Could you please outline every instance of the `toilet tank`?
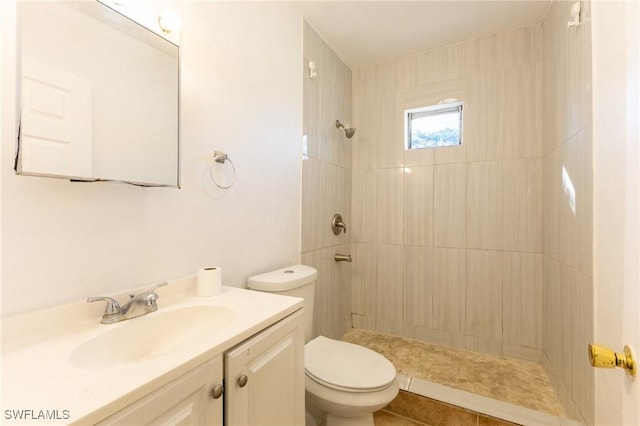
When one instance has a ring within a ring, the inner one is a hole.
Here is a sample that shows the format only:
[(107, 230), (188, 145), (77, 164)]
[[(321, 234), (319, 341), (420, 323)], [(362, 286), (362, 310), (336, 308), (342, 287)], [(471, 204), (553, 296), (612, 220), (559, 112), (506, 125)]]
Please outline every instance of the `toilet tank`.
[(316, 269), (305, 265), (294, 265), (274, 271), (268, 272), (248, 278), (247, 285), (249, 289), (283, 295), (304, 298), (304, 307), (303, 318), (305, 326), (305, 342), (310, 341), (312, 330), (315, 284), (317, 277), (317, 273)]

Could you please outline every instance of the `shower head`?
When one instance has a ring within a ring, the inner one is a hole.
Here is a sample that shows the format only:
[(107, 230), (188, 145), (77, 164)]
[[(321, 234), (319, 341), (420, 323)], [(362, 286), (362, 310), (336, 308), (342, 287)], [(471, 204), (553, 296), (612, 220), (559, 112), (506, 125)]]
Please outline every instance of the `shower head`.
[(352, 138), (354, 136), (356, 129), (354, 128), (345, 128), (345, 134), (348, 139)]
[(344, 129), (346, 137), (349, 139), (353, 137), (355, 133), (356, 129), (354, 128), (349, 128), (347, 127), (342, 123), (338, 120), (336, 120), (336, 128), (340, 128)]

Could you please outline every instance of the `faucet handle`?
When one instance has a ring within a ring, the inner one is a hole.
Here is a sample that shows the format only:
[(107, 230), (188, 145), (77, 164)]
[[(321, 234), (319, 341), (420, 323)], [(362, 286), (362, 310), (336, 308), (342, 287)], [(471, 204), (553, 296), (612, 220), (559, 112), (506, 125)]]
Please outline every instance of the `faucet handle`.
[(121, 308), (118, 302), (114, 299), (110, 297), (90, 297), (86, 299), (88, 303), (99, 301), (106, 301), (107, 303), (105, 310), (104, 315), (111, 315), (120, 313)]
[(153, 286), (148, 290), (138, 295), (137, 297), (145, 301), (148, 307), (152, 307), (156, 306), (156, 302), (159, 297), (155, 290), (161, 287), (166, 286), (169, 284), (165, 281), (157, 284)]
[(157, 284), (156, 284), (149, 289), (149, 292), (153, 292), (157, 289), (161, 287), (167, 286), (169, 282), (165, 281)]

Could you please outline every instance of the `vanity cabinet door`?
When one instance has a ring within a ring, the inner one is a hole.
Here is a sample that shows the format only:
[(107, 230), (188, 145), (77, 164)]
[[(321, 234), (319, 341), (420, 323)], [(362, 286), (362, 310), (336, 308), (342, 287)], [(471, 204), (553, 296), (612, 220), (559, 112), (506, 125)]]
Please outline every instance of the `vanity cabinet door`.
[(124, 409), (102, 421), (97, 425), (119, 425), (126, 426), (158, 425), (167, 426), (172, 425), (189, 426), (204, 425), (223, 426), (223, 397), (213, 398), (213, 388), (223, 383), (223, 371), (222, 356), (218, 356), (130, 405)]
[(302, 319), (302, 309), (256, 335), (225, 354), (225, 426), (298, 426), (305, 424), (304, 399), (305, 395), (304, 384), (304, 333)]

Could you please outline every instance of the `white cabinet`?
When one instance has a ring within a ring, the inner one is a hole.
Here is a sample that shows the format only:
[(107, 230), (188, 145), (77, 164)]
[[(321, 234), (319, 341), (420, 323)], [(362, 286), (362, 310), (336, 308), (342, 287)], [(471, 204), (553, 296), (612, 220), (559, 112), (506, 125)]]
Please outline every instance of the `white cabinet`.
[(181, 377), (153, 392), (97, 424), (100, 425), (127, 425), (169, 425), (192, 426), (200, 425), (223, 426), (223, 397), (214, 398), (212, 392), (215, 387), (223, 383), (223, 369), (222, 356), (217, 356), (204, 364), (192, 370)]
[[(193, 426), (197, 425), (218, 426), (284, 426), (304, 425), (304, 334), (301, 309), (289, 316), (255, 335), (227, 352), (212, 359), (100, 422), (101, 426), (132, 425)], [(224, 382), (224, 394), (221, 386)]]
[(237, 346), (225, 354), (225, 425), (230, 426), (284, 426), (305, 425), (304, 402), (304, 333), (302, 319), (302, 309), (293, 314)]

